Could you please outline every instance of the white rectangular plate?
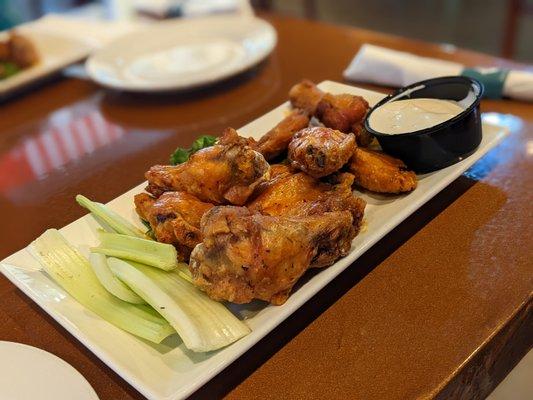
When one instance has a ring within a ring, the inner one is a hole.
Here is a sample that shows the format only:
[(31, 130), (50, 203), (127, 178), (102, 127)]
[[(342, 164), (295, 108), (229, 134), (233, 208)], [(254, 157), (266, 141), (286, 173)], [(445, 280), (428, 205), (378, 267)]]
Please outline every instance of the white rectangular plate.
[[(284, 305), (263, 307), (256, 310), (245, 307), (236, 308), (252, 330), (250, 334), (227, 348), (208, 354), (194, 354), (186, 350), (176, 336), (160, 345), (152, 345), (111, 325), (84, 308), (69, 296), (42, 271), (25, 248), (5, 259), (0, 266), (0, 270), (20, 289), (109, 366), (144, 395), (151, 399), (181, 399), (192, 393), (250, 348), (327, 284), (380, 239), (455, 179), (499, 142), (508, 132), (501, 127), (484, 123), (482, 143), (474, 154), (461, 162), (439, 171), (421, 176), (418, 188), (408, 195), (392, 197), (362, 195), (368, 203), (365, 214), (367, 229), (355, 238), (350, 254), (330, 267), (322, 270), (295, 291)], [(95, 232), (96, 224), (92, 217), (85, 216), (61, 229), (65, 237), (83, 250), (97, 243)], [(261, 136), (284, 117), (290, 106), (286, 103), (240, 129), (240, 134), (256, 137)], [(383, 94), (325, 80), (319, 86), (322, 90), (334, 93), (350, 93), (363, 96), (373, 105), (380, 100)], [(133, 196), (143, 190), (144, 183), (108, 203), (111, 208), (138, 224), (133, 205)]]
[[(35, 32), (23, 27), (17, 30), (32, 41), (38, 51), (40, 59), (38, 63), (6, 79), (0, 80), (0, 100), (10, 95), (14, 92), (22, 88), (46, 77), (58, 71), (75, 62), (79, 61), (84, 58), (89, 54), (90, 48), (82, 42), (66, 37), (43, 32)], [(0, 35), (7, 35), (3, 31)]]

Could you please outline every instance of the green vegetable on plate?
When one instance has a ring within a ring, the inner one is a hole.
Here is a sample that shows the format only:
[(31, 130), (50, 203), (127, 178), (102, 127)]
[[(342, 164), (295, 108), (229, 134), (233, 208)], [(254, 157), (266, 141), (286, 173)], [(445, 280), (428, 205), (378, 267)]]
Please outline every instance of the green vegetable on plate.
[(232, 343), (246, 335), (250, 332), (250, 328), (236, 317), (222, 304), (211, 299), (193, 285), (185, 280), (176, 272), (167, 272), (136, 263), (131, 263), (115, 258), (108, 258), (108, 264), (114, 274), (124, 282), (157, 311), (175, 328), (187, 348), (196, 352), (204, 352), (216, 350)]
[(190, 148), (187, 149), (183, 148), (177, 148), (171, 156), (170, 159), (170, 164), (175, 165), (180, 164), (186, 162), (192, 154), (204, 148), (213, 146), (216, 142), (218, 138), (213, 136), (208, 135), (204, 135), (195, 140)]
[(98, 253), (91, 253), (89, 256), (89, 261), (95, 274), (102, 285), (112, 294), (124, 301), (134, 304), (146, 304), (146, 302), (115, 276), (113, 274), (107, 263), (106, 256)]
[(150, 238), (130, 222), (112, 210), (104, 204), (92, 201), (80, 194), (75, 197), (78, 204), (90, 211), (94, 218), (105, 228), (109, 228), (113, 231), (120, 234), (136, 237), (143, 239), (147, 239)]
[(142, 224), (146, 227), (147, 231), (146, 229), (145, 235), (150, 238), (154, 240), (156, 240), (155, 234), (149, 222), (143, 219), (141, 219)]
[(21, 71), (21, 69), (18, 65), (13, 62), (5, 61), (0, 61), (0, 80), (7, 78), (16, 74)]
[(177, 268), (177, 252), (174, 246), (170, 244), (157, 242), (156, 241), (120, 234), (107, 232), (99, 229), (98, 234), (100, 241), (100, 246), (90, 248), (91, 252), (99, 253), (138, 262), (167, 271)]
[(66, 241), (59, 231), (50, 229), (45, 232), (30, 245), (30, 250), (46, 271), (59, 285), (82, 305), (110, 323), (130, 333), (155, 343), (159, 343), (168, 336), (175, 332), (168, 322), (150, 307), (143, 305), (137, 305), (121, 300), (106, 290), (96, 276), (88, 260), (80, 254), (78, 250)]

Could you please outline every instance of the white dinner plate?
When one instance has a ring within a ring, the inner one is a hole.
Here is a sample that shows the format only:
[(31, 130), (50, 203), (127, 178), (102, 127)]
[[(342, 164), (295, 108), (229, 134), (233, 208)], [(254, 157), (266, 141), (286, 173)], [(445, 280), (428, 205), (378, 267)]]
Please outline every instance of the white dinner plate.
[(0, 341), (0, 400), (73, 400), (98, 400), (98, 396), (90, 385), (80, 373), (63, 360), (52, 354), (40, 349), (19, 343)]
[(231, 16), (218, 16), (186, 20), (161, 22), (144, 30), (123, 36), (90, 56), (86, 63), (87, 73), (93, 80), (105, 86), (122, 90), (147, 92), (185, 89), (212, 83), (242, 72), (257, 64), (269, 54), (275, 46), (277, 37), (274, 28), (266, 21), (253, 17)]
[[(27, 68), (8, 78), (0, 80), (0, 100), (9, 96), (15, 92), (33, 83), (51, 75), (72, 64), (83, 59), (88, 55), (90, 50), (88, 46), (82, 42), (66, 37), (43, 32), (32, 31), (23, 27), (17, 30), (22, 34), (30, 39), (35, 46), (39, 56), (39, 62), (31, 67)], [(0, 35), (7, 35), (3, 31)]]
[[(232, 307), (252, 330), (250, 334), (224, 349), (206, 354), (193, 353), (185, 349), (176, 334), (159, 345), (153, 345), (115, 327), (83, 307), (67, 294), (42, 271), (37, 261), (24, 249), (3, 260), (0, 269), (11, 281), (110, 367), (148, 398), (160, 400), (181, 399), (191, 394), (245, 352), (289, 316), (384, 236), (464, 172), (506, 136), (507, 130), (499, 126), (485, 123), (483, 127), (483, 139), (476, 152), (461, 162), (435, 172), (419, 176), (419, 185), (412, 193), (393, 197), (375, 196), (356, 192), (367, 201), (365, 216), (367, 228), (354, 239), (350, 253), (330, 267), (321, 270), (295, 290), (283, 306), (238, 306)], [(98, 225), (91, 216), (87, 215), (59, 230), (71, 243), (83, 249), (98, 244), (96, 233)], [(258, 138), (269, 130), (285, 116), (290, 106), (287, 102), (238, 130), (242, 135)], [(142, 227), (134, 209), (133, 196), (144, 189), (146, 183), (142, 183), (109, 203), (110, 208)], [(325, 80), (318, 86), (323, 90), (334, 93), (349, 93), (362, 96), (372, 105), (384, 98), (383, 94)]]

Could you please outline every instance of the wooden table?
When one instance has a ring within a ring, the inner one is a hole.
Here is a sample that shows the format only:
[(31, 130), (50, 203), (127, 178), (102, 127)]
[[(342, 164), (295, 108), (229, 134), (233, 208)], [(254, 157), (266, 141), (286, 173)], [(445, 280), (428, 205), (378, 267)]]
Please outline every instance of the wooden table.
[[(506, 100), (482, 102), (482, 110), (511, 129), (510, 136), (466, 173), (388, 235), (284, 323), (194, 395), (199, 398), (227, 397), (236, 399), (297, 398), (405, 399), (416, 398), (484, 398), (532, 345), (532, 211), (533, 105)], [(278, 32), (280, 41), (272, 56), (255, 70), (215, 86), (186, 94), (159, 95), (131, 95), (104, 90), (89, 82), (73, 79), (58, 79), (0, 106), (0, 220), (3, 224), (0, 259), (23, 247), (48, 227), (61, 227), (86, 213), (72, 201), (77, 192), (102, 201), (110, 200), (142, 181), (144, 172), (153, 163), (165, 163), (174, 147), (188, 145), (199, 133), (220, 133), (225, 126), (240, 127), (286, 100), (288, 88), (302, 78), (342, 80), (341, 73), (362, 43), (367, 42), (424, 55), (460, 61), (469, 65), (510, 66), (508, 61), (467, 51), (449, 51), (439, 46), (362, 30), (268, 15)], [(94, 387), (101, 399), (137, 399), (141, 396), (0, 275), (0, 340), (23, 342), (52, 352), (76, 367)]]

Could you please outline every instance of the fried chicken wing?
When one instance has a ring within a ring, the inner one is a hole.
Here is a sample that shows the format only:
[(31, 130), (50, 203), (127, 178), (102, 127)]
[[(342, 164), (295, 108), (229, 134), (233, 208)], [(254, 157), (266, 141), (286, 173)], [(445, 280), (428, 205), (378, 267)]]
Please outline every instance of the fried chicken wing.
[(346, 134), (339, 131), (323, 127), (312, 127), (300, 131), (295, 134), (289, 145), (288, 157), (293, 167), (303, 171), (312, 176), (318, 178), (329, 175), (337, 171), (348, 162), (352, 156), (356, 146), (355, 142), (355, 138), (353, 134)]
[(359, 124), (364, 118), (369, 108), (369, 106), (365, 99), (360, 96), (345, 94), (334, 95), (327, 92), (322, 98), (317, 107), (315, 115), (325, 126), (344, 132), (352, 132), (352, 128), (355, 124)]
[(260, 299), (279, 305), (285, 302), (293, 286), (310, 266), (319, 267), (327, 266), (348, 253), (354, 236), (351, 213), (347, 212), (326, 213), (319, 216), (293, 217), (274, 217), (255, 214), (244, 207), (218, 206), (206, 213), (202, 219), (201, 230), (204, 240), (192, 251), (189, 269), (192, 273), (194, 284), (215, 300), (246, 304), (254, 299)]
[(295, 170), (288, 164), (282, 163), (284, 164), (273, 164), (271, 165), (270, 174), (270, 179), (267, 181), (262, 184), (264, 185), (270, 185), (273, 179), (279, 176), (298, 172), (299, 171)]
[(399, 193), (412, 191), (416, 188), (417, 184), (416, 174), (408, 169), (402, 161), (380, 152), (362, 148), (357, 148), (349, 164), (350, 172), (354, 174), (356, 184), (371, 191), (383, 193)]
[(295, 107), (301, 108), (307, 111), (310, 115), (314, 116), (327, 127), (346, 133), (354, 133), (357, 143), (361, 146), (368, 146), (374, 138), (363, 128), (364, 119), (369, 109), (369, 105), (363, 97), (347, 94), (337, 94), (325, 93), (318, 88), (314, 83), (308, 80), (305, 80), (300, 83), (292, 87), (289, 93), (291, 104)]
[(302, 109), (308, 113), (308, 115), (312, 116), (315, 114), (318, 104), (324, 95), (325, 93), (315, 85), (312, 81), (308, 80), (303, 80), (303, 81), (295, 85), (290, 89), (289, 94), (289, 98), (291, 103), (294, 108)]
[(145, 175), (149, 183), (146, 190), (154, 195), (158, 196), (167, 191), (184, 191), (195, 196), (202, 201), (218, 204), (233, 204), (240, 205), (244, 204), (257, 186), (269, 177), (269, 166), (263, 156), (248, 145), (250, 140), (239, 137), (235, 129), (227, 128), (218, 143), (213, 146), (200, 150), (192, 155), (187, 162), (176, 166), (154, 166)]
[(10, 49), (10, 54), (11, 60), (21, 68), (26, 68), (38, 62), (39, 57), (36, 49), (32, 41), (25, 37), (15, 32), (11, 32), (10, 37), (9, 43)]
[(374, 139), (374, 137), (365, 129), (364, 124), (364, 120), (359, 123), (352, 126), (352, 133), (354, 134), (356, 139), (356, 143), (361, 147), (367, 147), (371, 144)]
[(289, 143), (295, 133), (309, 125), (309, 118), (306, 112), (299, 109), (294, 110), (271, 130), (261, 137), (255, 148), (268, 160), (269, 160), (277, 156), (286, 151)]
[(137, 194), (134, 198), (137, 213), (141, 218), (149, 223), (153, 231), (157, 241), (172, 244), (177, 248), (179, 260), (188, 261), (191, 251), (197, 244), (201, 242), (200, 223), (202, 216), (213, 207), (213, 204), (203, 202), (188, 193), (182, 192), (165, 192), (157, 199), (145, 193)]
[(319, 181), (302, 172), (295, 173), (287, 166), (280, 165), (273, 167), (277, 173), (272, 179), (263, 185), (261, 193), (246, 206), (252, 211), (271, 216), (295, 216), (320, 215), (328, 212), (341, 211), (349, 211), (352, 215), (352, 222), (356, 234), (359, 232), (363, 217), (366, 204), (364, 200), (356, 196), (351, 189), (354, 178), (352, 174), (346, 173), (333, 174), (327, 178), (327, 182)]
[(7, 40), (5, 41), (0, 40), (0, 61), (8, 61), (11, 53), (9, 43)]

